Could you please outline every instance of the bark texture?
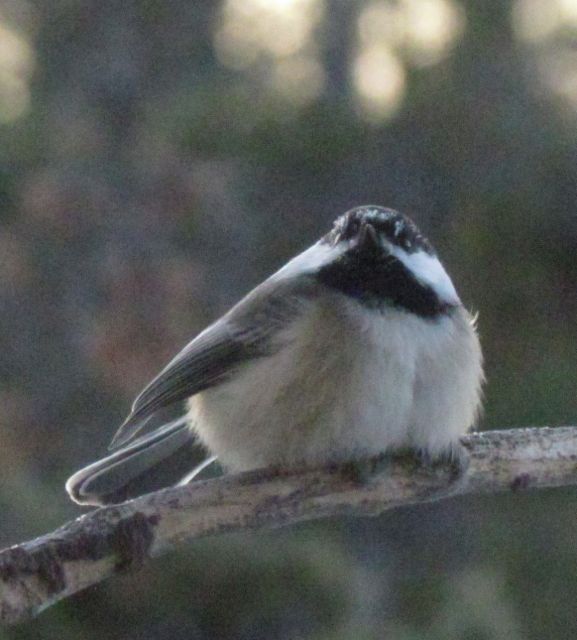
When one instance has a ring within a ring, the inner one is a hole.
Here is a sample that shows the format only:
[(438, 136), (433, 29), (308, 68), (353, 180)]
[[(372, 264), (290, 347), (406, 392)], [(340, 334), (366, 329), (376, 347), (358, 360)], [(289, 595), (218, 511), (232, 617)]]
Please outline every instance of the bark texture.
[(382, 459), (372, 459), (361, 465), (346, 465), (282, 472), (267, 469), (205, 481), (152, 493), (122, 504), (97, 509), (40, 538), (14, 546), (0, 553), (0, 622), (12, 624), (35, 615), (51, 605), (122, 570), (131, 569), (181, 543), (201, 537), (233, 531), (290, 525), (301, 521), (341, 515), (377, 515), (398, 506), (420, 503), (465, 494), (500, 492), (573, 485), (577, 484), (577, 427), (519, 429), (476, 433), (465, 437), (462, 442), (469, 455), (469, 465), (458, 478), (449, 466), (422, 467), (409, 457), (395, 458), (383, 468)]

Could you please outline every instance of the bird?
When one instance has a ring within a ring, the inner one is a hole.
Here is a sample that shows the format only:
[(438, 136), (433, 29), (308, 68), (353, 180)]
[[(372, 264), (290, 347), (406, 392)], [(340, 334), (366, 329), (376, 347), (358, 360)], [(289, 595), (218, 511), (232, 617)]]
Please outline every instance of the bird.
[[(337, 218), (329, 232), (270, 276), (184, 347), (139, 394), (110, 446), (117, 451), (75, 473), (65, 484), (70, 497), (79, 504), (104, 505), (138, 495), (149, 480), (187, 470), (180, 482), (188, 482), (215, 459), (229, 473), (268, 467), (286, 469), (352, 461), (409, 449), (430, 460), (459, 457), (461, 437), (474, 425), (479, 416), (484, 378), (482, 353), (474, 315), (466, 309), (431, 243), (407, 214), (373, 204), (353, 208)], [(143, 435), (137, 435), (168, 408), (183, 405), (182, 416)], [(194, 468), (191, 445), (198, 441), (210, 455), (202, 466)]]

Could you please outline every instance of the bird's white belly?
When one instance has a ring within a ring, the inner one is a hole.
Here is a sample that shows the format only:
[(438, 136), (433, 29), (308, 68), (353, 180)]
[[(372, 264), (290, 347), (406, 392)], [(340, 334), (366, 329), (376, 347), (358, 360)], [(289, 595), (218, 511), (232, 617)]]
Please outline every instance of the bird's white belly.
[[(443, 370), (439, 370), (438, 355), (448, 348), (459, 352), (459, 341), (455, 339), (454, 320), (447, 318), (431, 321), (392, 308), (382, 315), (377, 312), (351, 313), (350, 302), (312, 308), (289, 327), (281, 337), (282, 346), (274, 355), (254, 361), (237, 374), (233, 380), (191, 398), (189, 414), (191, 426), (211, 452), (230, 470), (237, 471), (271, 465), (294, 466), (357, 458), (407, 446), (429, 449), (434, 454), (444, 450), (469, 427), (474, 417), (470, 410), (462, 415), (462, 406), (454, 408), (454, 394), (461, 392), (459, 380), (462, 363), (457, 356), (443, 359)], [(469, 383), (467, 405), (478, 391)], [(462, 335), (477, 340), (470, 326)]]

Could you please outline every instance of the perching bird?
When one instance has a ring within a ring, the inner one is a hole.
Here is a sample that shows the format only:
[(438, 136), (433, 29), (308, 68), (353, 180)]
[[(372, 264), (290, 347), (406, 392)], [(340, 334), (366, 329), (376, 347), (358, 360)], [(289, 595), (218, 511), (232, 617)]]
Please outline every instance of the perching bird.
[[(330, 232), (250, 292), (244, 299), (190, 342), (136, 398), (129, 415), (110, 446), (124, 448), (74, 474), (65, 485), (72, 499), (83, 504), (107, 504), (138, 493), (140, 481), (170, 470), (177, 458), (186, 460), (195, 437), (229, 471), (240, 471), (273, 465), (284, 467), (346, 461), (409, 448), (433, 458), (449, 455), (459, 447), (459, 438), (472, 426), (478, 414), (483, 377), (482, 356), (473, 318), (466, 310), (430, 243), (406, 215), (379, 206), (362, 206), (339, 216)], [(128, 444), (148, 421), (166, 407), (187, 401), (186, 416)]]

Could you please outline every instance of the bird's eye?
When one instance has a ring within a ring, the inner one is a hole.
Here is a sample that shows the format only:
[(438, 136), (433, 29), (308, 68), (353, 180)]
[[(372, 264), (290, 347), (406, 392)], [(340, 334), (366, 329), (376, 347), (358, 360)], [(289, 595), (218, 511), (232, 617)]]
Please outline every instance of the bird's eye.
[(342, 240), (349, 240), (353, 238), (359, 233), (360, 223), (357, 217), (350, 216), (344, 221), (340, 236)]

